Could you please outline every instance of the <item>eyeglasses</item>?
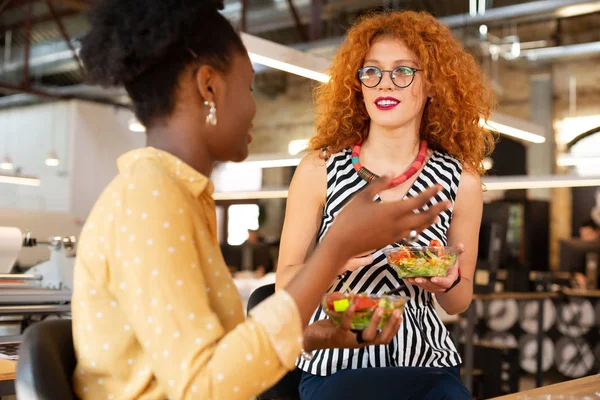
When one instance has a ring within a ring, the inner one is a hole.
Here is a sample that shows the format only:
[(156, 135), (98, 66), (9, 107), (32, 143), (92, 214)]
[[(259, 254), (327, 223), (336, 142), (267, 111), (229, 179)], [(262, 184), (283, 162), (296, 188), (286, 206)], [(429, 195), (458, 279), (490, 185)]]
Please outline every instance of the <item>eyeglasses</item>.
[(417, 71), (422, 71), (424, 70), (405, 66), (399, 66), (391, 70), (382, 70), (374, 66), (366, 66), (358, 70), (358, 77), (361, 83), (366, 87), (373, 88), (379, 85), (383, 77), (383, 72), (388, 72), (394, 85), (400, 88), (405, 88), (411, 85)]

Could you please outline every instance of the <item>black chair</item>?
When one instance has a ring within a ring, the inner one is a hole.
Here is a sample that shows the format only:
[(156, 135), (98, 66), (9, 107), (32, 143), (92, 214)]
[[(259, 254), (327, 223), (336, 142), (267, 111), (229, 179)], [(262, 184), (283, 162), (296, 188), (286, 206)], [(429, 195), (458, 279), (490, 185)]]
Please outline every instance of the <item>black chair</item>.
[[(289, 372), (277, 383), (271, 388), (257, 396), (257, 400), (299, 400), (299, 387), (301, 376), (301, 372), (299, 369), (295, 369)], [(269, 284), (258, 288), (253, 292), (249, 298), (247, 308), (248, 312), (254, 307), (267, 298), (275, 293), (275, 284)]]
[(19, 352), (19, 359), (16, 374), (16, 392), (19, 400), (77, 400), (73, 392), (71, 378), (76, 365), (72, 333), (72, 321), (67, 319), (41, 321), (32, 325), (25, 331)]

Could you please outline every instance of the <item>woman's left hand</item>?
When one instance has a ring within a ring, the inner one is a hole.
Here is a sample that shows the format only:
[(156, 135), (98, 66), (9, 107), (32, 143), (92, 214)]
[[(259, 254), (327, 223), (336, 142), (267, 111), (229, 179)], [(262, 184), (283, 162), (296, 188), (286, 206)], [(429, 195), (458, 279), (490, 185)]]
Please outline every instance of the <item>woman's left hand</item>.
[[(459, 261), (458, 259), (454, 266), (449, 269), (445, 277), (435, 277), (431, 278), (427, 277), (422, 277), (408, 278), (407, 281), (411, 284), (419, 287), (432, 293), (443, 293), (452, 286), (458, 277), (459, 265)], [(459, 248), (459, 257), (464, 251), (464, 246), (461, 242), (457, 247)]]

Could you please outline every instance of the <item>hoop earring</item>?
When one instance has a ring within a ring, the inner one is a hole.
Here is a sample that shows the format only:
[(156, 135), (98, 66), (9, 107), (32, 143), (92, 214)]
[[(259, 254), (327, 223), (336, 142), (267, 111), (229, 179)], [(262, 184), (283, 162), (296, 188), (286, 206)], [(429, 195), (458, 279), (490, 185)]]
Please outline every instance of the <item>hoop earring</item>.
[(215, 103), (212, 101), (206, 101), (205, 100), (204, 105), (210, 107), (209, 112), (209, 113), (206, 118), (206, 124), (209, 125), (213, 126), (217, 125), (217, 120)]

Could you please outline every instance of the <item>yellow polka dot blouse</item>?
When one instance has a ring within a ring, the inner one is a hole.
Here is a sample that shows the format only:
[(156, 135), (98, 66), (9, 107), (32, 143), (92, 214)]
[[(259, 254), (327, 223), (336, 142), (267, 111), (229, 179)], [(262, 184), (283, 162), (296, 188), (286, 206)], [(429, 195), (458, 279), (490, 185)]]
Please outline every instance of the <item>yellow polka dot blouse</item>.
[(281, 291), (254, 309), (245, 321), (241, 300), (220, 252), (216, 229), (216, 219), (212, 181), (170, 154), (151, 147), (128, 152), (118, 160), (119, 174), (102, 194), (85, 224), (78, 247), (72, 303), (74, 340), (77, 359), (73, 388), (81, 399), (177, 399), (248, 400), (272, 385), (293, 367), (301, 350), (302, 328), (296, 304), (285, 291)]

